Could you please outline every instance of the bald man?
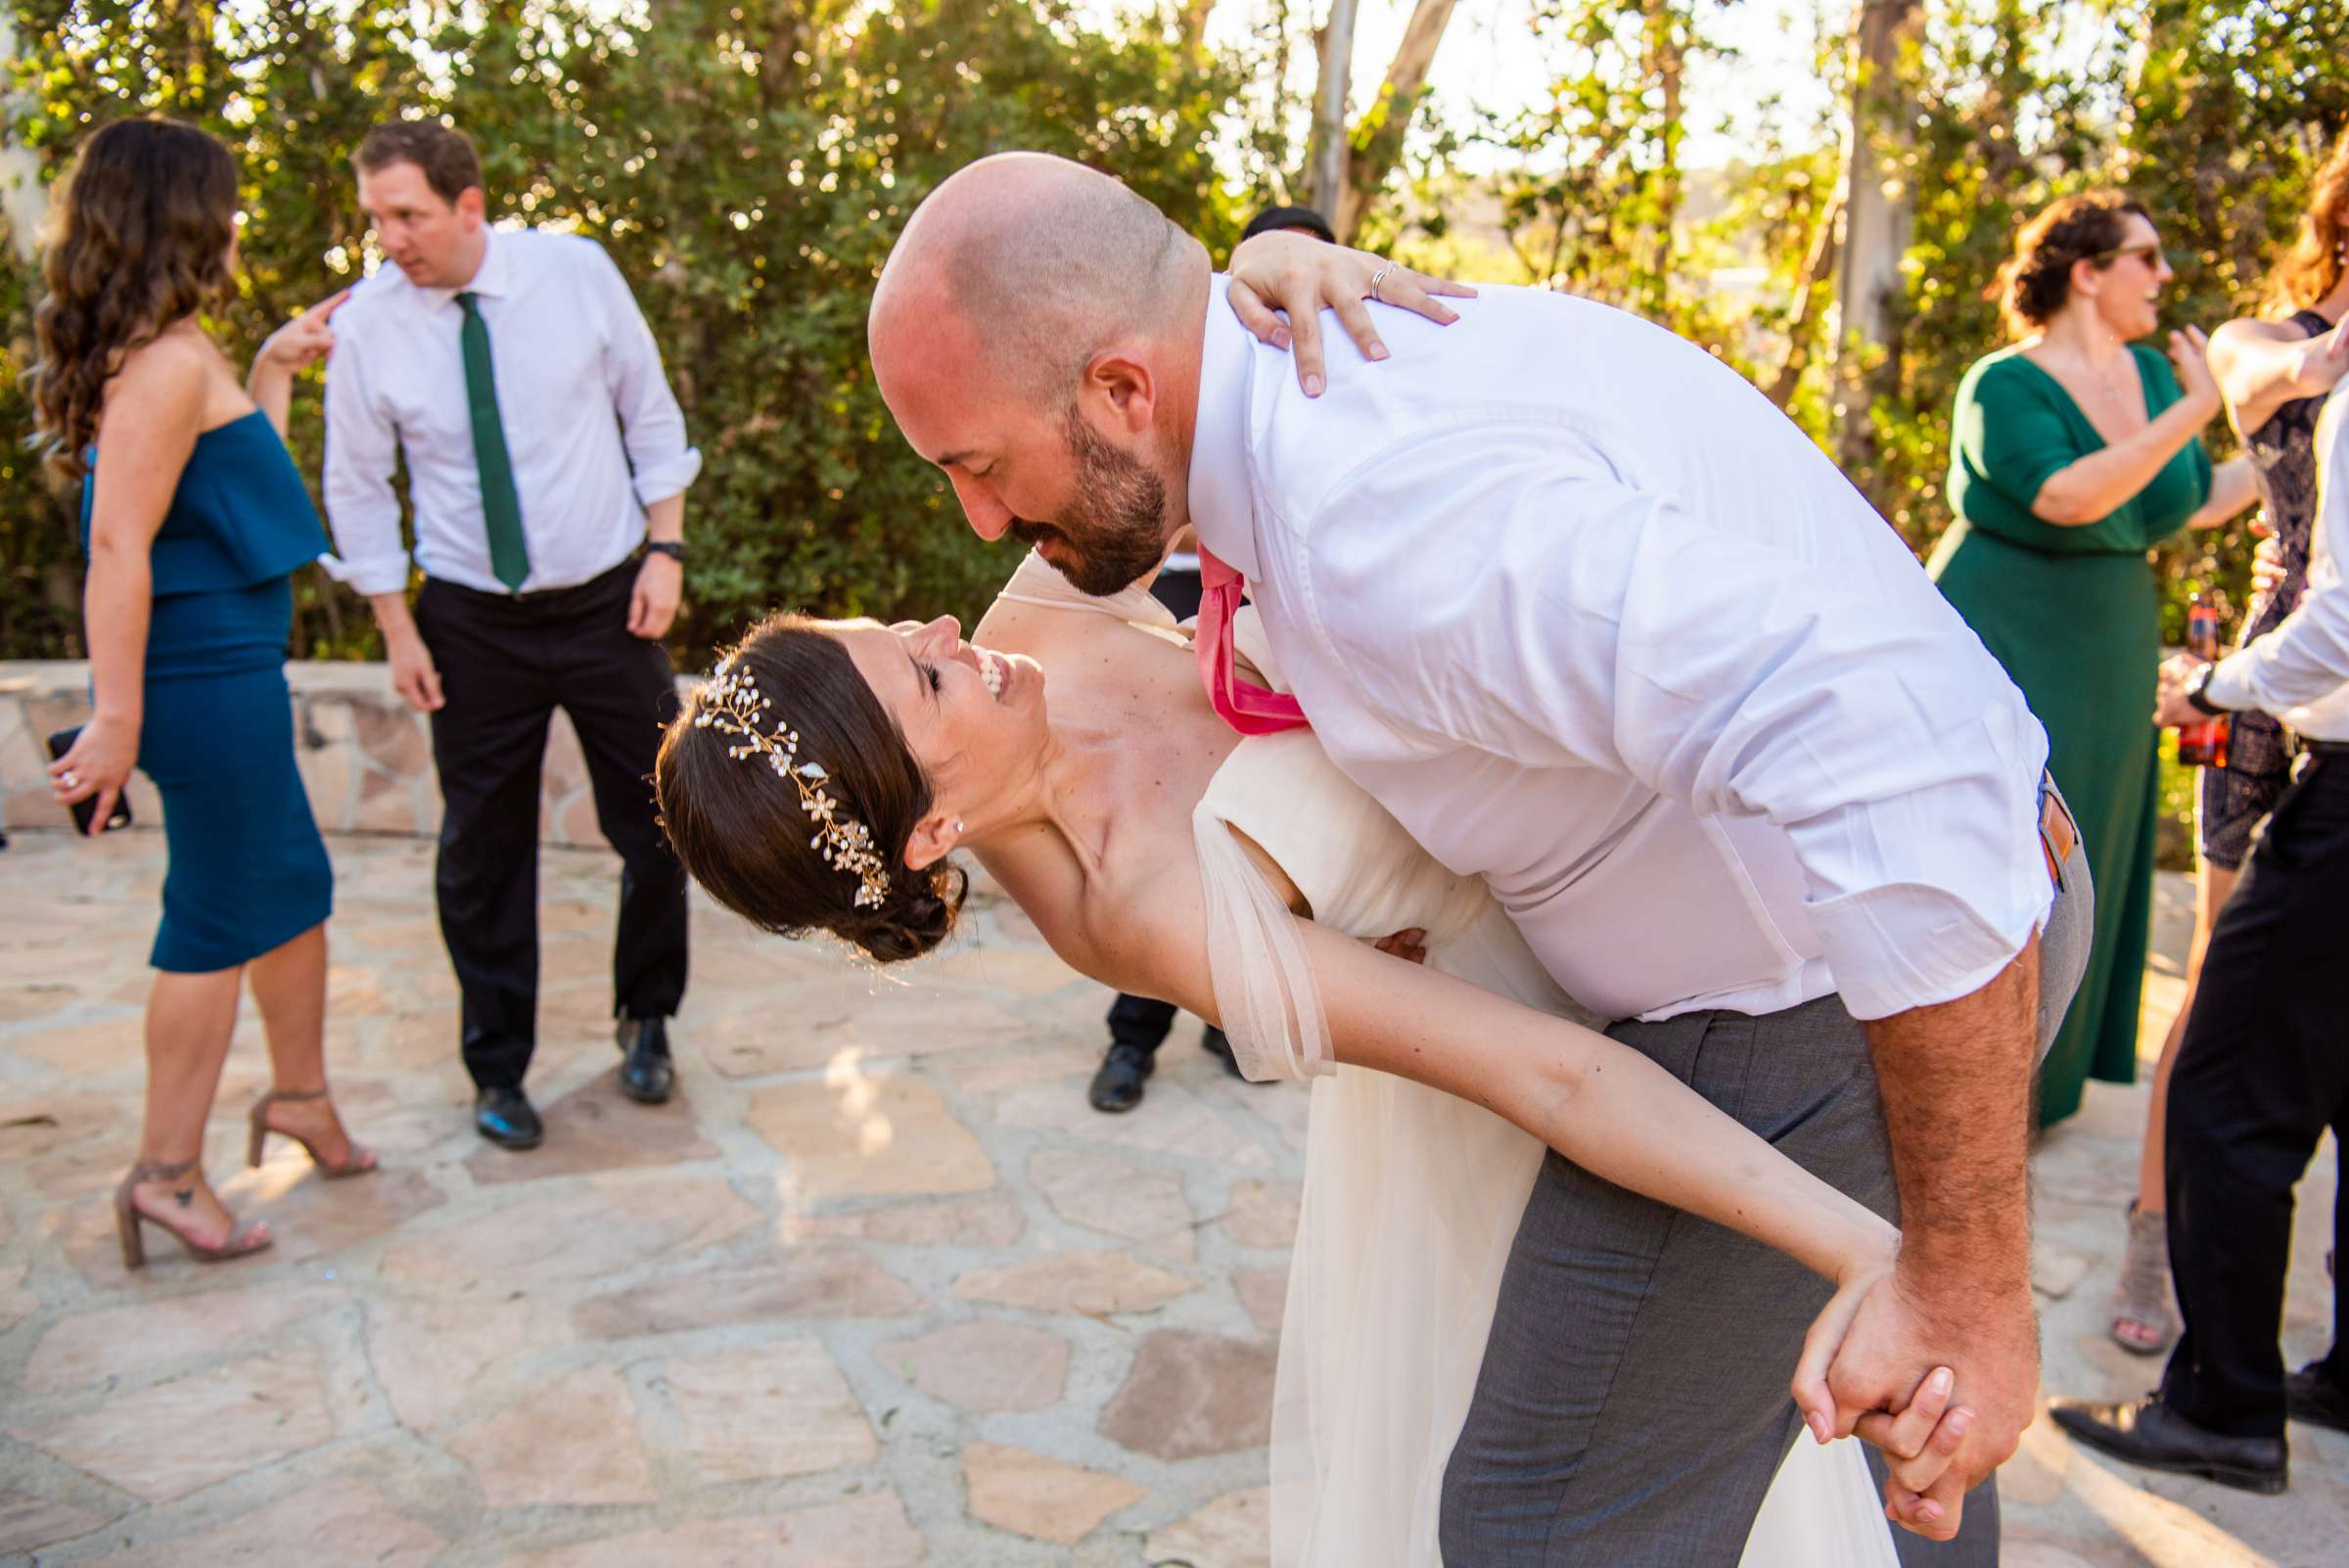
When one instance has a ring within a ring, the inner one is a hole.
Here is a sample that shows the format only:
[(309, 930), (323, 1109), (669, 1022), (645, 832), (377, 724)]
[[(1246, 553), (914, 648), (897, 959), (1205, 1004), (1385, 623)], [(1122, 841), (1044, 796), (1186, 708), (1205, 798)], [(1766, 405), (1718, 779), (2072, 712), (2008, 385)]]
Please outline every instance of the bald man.
[[(1054, 158), (1006, 154), (960, 170), (918, 208), (877, 286), (868, 331), (879, 387), (910, 444), (946, 473), (975, 530), (1030, 544), (1086, 592), (1111, 593), (1147, 575), (1184, 526), (1196, 528), (1212, 601), (1221, 571), (1243, 576), (1281, 669), (1328, 755), (1455, 871), (1483, 874), (1554, 977), (1637, 1047), (1818, 1175), (1906, 1223), (1899, 1268), (1866, 1296), (1841, 1347), (1819, 1346), (1797, 1376), (1824, 1379), (1848, 1427), (1876, 1432), (1937, 1363), (1956, 1368), (1957, 1463), (1895, 1460), (1887, 1492), (1911, 1550), (1970, 1564), (1997, 1560), (1996, 1493), (1982, 1483), (2031, 1419), (2038, 1386), (2024, 1156), (2032, 1071), (2085, 959), (2086, 869), (2044, 772), (2047, 740), (2015, 690), (1887, 526), (1776, 409), (1703, 351), (1629, 315), (1556, 294), (1488, 288), (1447, 328), (1382, 306), (1383, 271), (1366, 288), (1391, 363), (1374, 366), (1331, 334), (1327, 372), (1299, 378), (1226, 304), (1201, 247), (1116, 181)], [(1828, 1287), (1780, 1256), (1601, 1183), (1552, 1154), (1521, 1221), (1472, 1409), (1446, 1471), (1441, 1546), (1462, 1568), (1732, 1563), (1798, 1424), (1785, 1381)], [(1223, 665), (1210, 694), (1237, 728), (1278, 725), (1287, 700), (1237, 681)]]

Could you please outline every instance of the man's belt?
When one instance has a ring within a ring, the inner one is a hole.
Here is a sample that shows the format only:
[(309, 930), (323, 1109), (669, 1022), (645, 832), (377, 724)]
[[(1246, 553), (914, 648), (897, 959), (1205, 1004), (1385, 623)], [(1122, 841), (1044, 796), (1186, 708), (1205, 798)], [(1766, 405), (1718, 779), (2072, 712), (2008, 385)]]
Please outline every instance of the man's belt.
[(2075, 821), (2055, 787), (2050, 774), (2043, 772), (2040, 795), (2039, 831), (2050, 878), (2060, 892), (2063, 884), (2062, 868), (2079, 843), (2080, 835)]

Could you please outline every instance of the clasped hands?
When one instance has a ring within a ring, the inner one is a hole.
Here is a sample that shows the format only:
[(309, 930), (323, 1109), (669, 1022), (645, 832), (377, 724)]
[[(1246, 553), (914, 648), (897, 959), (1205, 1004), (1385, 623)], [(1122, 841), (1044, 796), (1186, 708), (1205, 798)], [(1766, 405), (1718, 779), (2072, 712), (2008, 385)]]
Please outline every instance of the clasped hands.
[(1807, 1335), (1790, 1392), (1817, 1442), (1856, 1435), (1886, 1454), (1886, 1514), (1893, 1522), (1922, 1536), (1945, 1541), (1958, 1535), (1964, 1496), (2012, 1454), (2036, 1411), (2040, 1360), (2035, 1314), (2027, 1283), (2006, 1297), (1977, 1291), (1958, 1265), (1937, 1268), (1904, 1258), (1899, 1262), (1868, 1268), (1843, 1281)]

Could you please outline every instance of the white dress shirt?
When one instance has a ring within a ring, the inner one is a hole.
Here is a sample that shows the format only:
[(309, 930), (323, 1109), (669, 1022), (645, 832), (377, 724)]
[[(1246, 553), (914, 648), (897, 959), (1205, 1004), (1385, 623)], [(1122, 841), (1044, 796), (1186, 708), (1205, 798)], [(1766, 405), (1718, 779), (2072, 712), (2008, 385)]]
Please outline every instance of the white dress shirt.
[(652, 338), (623, 278), (600, 246), (581, 235), (490, 230), (482, 265), (464, 291), (421, 288), (387, 261), (337, 310), (327, 375), (324, 497), (339, 555), (324, 558), (329, 573), (367, 596), (402, 590), (410, 574), (392, 479), (395, 458), (404, 450), (415, 518), (415, 561), (427, 575), (485, 592), (507, 593), (491, 569), (461, 351), (459, 292), (474, 292), (488, 334), (501, 425), (511, 460), (530, 568), (522, 592), (588, 581), (625, 559), (643, 537), (645, 508), (683, 491), (700, 471)]
[(2308, 740), (2349, 741), (2349, 586), (2344, 586), (2342, 561), (2349, 553), (2349, 380), (2335, 388), (2321, 415), (2314, 442), (2319, 471), (2318, 511), (2304, 594), (2290, 616), (2268, 634), (2219, 663), (2204, 689), (2209, 701), (2228, 710), (2263, 710)]
[(1690, 344), (1626, 313), (1557, 294), (1485, 287), (1449, 328), (1381, 307), (1390, 362), (1366, 365), (1333, 328), (1327, 392), (1306, 399), (1288, 354), (1260, 346), (1229, 312), (1219, 278), (1209, 311), (1188, 503), (1204, 544), (1245, 574), (1280, 665), (1330, 756), (1453, 871), (1483, 874), (1559, 984), (1600, 1014), (1656, 1019), (1705, 1007), (1765, 1014), (1834, 992), (1863, 1020), (1972, 993), (2019, 952), (2051, 905), (2035, 809), (2048, 742), (2021, 695), (1892, 530), (1804, 436), (1743, 380)]

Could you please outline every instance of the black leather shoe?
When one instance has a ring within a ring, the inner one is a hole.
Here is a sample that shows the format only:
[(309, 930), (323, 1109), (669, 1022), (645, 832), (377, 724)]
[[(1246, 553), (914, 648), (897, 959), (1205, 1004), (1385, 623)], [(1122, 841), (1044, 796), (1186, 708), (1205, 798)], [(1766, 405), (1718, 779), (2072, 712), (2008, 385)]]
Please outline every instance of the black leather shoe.
[(2288, 1416), (2292, 1419), (2349, 1433), (2349, 1392), (2326, 1376), (2324, 1361), (2313, 1361), (2298, 1371), (2287, 1375), (2285, 1385)]
[(2102, 1403), (2066, 1399), (2050, 1400), (2050, 1411), (2056, 1424), (2078, 1441), (2097, 1451), (2146, 1468), (2194, 1476), (2249, 1492), (2270, 1496), (2285, 1492), (2288, 1482), (2288, 1452), (2282, 1438), (2234, 1437), (2204, 1429), (2164, 1405), (2156, 1393), (2132, 1402)]
[(1154, 1051), (1146, 1047), (1125, 1043), (1113, 1043), (1091, 1082), (1087, 1097), (1094, 1109), (1107, 1113), (1122, 1113), (1129, 1110), (1142, 1100), (1144, 1083), (1155, 1069)]
[(506, 1149), (520, 1151), (535, 1148), (543, 1141), (544, 1131), (540, 1119), (524, 1092), (518, 1087), (486, 1086), (477, 1090), (474, 1117), (476, 1130), (484, 1138)]
[(1227, 1072), (1236, 1079), (1247, 1082), (1238, 1064), (1225, 1033), (1217, 1026), (1207, 1025), (1201, 1040), (1203, 1049), (1220, 1060)]
[(632, 1100), (648, 1104), (664, 1103), (669, 1096), (673, 1085), (673, 1068), (664, 1019), (656, 1017), (639, 1020), (623, 1020), (617, 1032), (617, 1042), (624, 1057), (619, 1076), (621, 1092)]

